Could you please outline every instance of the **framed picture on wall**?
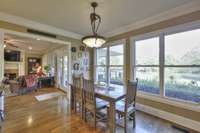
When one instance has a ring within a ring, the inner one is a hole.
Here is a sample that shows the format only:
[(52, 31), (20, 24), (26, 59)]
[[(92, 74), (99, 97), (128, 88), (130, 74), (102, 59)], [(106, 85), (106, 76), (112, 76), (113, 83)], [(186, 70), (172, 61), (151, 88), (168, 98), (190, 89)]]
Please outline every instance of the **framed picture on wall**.
[(28, 65), (28, 74), (35, 74), (36, 73), (35, 68), (35, 67), (37, 63), (41, 65), (41, 58), (32, 57), (28, 57), (28, 61), (27, 59)]
[(82, 52), (79, 52), (78, 54), (78, 58), (82, 58)]
[(73, 54), (72, 56), (72, 60), (76, 60), (76, 54)]
[(76, 52), (76, 47), (71, 47), (71, 52)]
[(85, 49), (85, 47), (84, 46), (80, 46), (80, 51), (84, 51)]

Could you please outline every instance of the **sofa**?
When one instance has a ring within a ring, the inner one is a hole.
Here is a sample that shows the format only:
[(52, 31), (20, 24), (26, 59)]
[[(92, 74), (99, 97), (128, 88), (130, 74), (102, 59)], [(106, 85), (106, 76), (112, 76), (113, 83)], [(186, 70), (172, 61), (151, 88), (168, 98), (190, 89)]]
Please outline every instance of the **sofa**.
[(25, 76), (21, 76), (16, 80), (11, 80), (9, 81), (10, 87), (12, 93), (18, 93), (20, 95), (33, 91), (37, 91), (38, 87), (38, 83), (37, 76), (33, 75), (27, 75)]

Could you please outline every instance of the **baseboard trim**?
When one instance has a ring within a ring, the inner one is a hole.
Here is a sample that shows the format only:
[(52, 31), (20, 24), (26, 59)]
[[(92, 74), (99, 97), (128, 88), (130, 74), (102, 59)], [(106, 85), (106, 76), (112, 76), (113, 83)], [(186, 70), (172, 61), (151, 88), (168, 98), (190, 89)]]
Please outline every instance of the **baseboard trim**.
[(150, 107), (150, 106), (145, 105), (137, 103), (136, 105), (136, 109), (143, 112), (153, 115), (158, 117), (169, 121), (177, 124), (187, 128), (190, 129), (194, 130), (198, 132), (200, 131), (200, 122), (186, 118), (187, 117), (184, 117), (171, 113), (165, 111)]
[(59, 91), (63, 91), (62, 92), (67, 94), (67, 92), (60, 88), (55, 88), (59, 90)]

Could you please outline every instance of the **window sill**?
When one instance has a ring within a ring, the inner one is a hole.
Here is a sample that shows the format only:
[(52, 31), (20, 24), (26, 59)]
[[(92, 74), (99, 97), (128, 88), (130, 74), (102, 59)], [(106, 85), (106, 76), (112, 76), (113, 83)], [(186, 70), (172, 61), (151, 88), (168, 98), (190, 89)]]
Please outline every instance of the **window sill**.
[(189, 110), (197, 112), (200, 112), (200, 104), (187, 101), (179, 100), (173, 98), (163, 97), (159, 95), (152, 94), (144, 92), (138, 91), (137, 96), (138, 97), (139, 97), (150, 100), (157, 102), (158, 102), (170, 105), (177, 107), (178, 107)]

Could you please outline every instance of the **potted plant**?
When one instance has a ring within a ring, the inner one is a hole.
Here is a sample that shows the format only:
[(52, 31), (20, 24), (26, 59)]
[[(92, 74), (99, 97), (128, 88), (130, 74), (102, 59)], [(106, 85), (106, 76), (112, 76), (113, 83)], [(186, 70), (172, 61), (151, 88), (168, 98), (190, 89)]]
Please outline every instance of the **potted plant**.
[(49, 77), (50, 75), (51, 66), (48, 64), (49, 65), (45, 65), (44, 68), (44, 69), (48, 75)]

